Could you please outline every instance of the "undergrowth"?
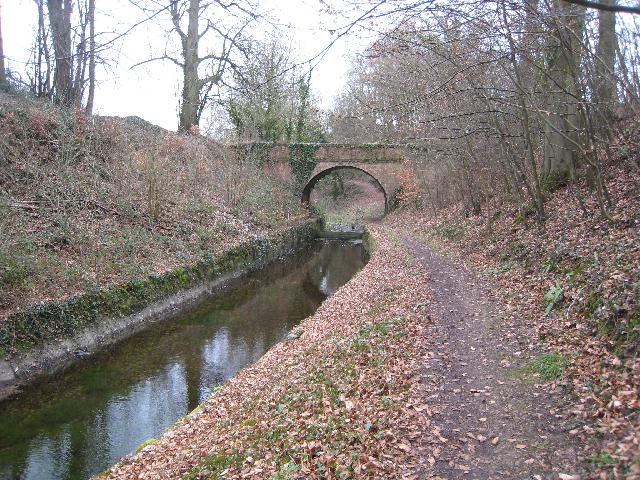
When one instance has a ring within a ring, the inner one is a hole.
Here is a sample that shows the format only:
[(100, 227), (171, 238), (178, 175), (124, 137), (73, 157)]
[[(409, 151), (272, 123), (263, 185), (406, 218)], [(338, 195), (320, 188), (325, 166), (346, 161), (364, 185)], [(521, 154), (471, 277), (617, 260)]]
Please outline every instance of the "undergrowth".
[(61, 299), (100, 286), (116, 285), (162, 273), (216, 254), (241, 240), (276, 229), (303, 216), (289, 179), (261, 170), (258, 157), (242, 156), (204, 137), (174, 134), (134, 117), (88, 117), (80, 110), (60, 109), (48, 103), (0, 94), (0, 319), (40, 301)]

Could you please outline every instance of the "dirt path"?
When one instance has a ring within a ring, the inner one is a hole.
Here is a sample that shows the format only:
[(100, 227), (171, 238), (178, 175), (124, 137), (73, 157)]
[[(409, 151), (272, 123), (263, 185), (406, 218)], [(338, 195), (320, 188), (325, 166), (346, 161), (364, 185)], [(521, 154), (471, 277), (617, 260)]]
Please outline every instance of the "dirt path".
[(579, 479), (576, 452), (566, 431), (570, 428), (557, 414), (557, 399), (543, 387), (514, 378), (513, 367), (524, 366), (535, 353), (529, 346), (530, 331), (526, 325), (514, 325), (501, 320), (497, 302), (492, 297), (491, 291), (471, 272), (436, 253), (431, 249), (408, 238), (401, 238), (404, 244), (429, 273), (434, 302), (433, 309), (434, 318), (433, 355), (425, 365), (426, 403), (432, 407), (431, 427), (433, 435), (424, 446), (426, 453), (417, 478), (424, 479)]

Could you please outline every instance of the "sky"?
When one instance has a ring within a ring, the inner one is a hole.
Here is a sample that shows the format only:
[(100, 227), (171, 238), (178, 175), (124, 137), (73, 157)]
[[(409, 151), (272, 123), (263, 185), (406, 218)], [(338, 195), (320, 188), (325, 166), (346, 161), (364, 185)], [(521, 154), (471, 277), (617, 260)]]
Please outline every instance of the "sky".
[[(107, 53), (109, 65), (99, 67), (94, 113), (99, 115), (138, 116), (150, 122), (171, 130), (177, 128), (178, 98), (181, 87), (181, 75), (178, 67), (168, 61), (156, 61), (132, 68), (132, 66), (161, 53), (166, 43), (166, 32), (167, 24), (165, 20), (161, 27), (157, 22), (147, 22), (136, 28), (120, 41), (115, 42), (112, 50)], [(330, 44), (335, 34), (330, 33), (331, 23), (339, 20), (322, 13), (320, 2), (316, 0), (260, 0), (260, 8), (270, 12), (284, 32), (284, 38), (291, 43), (301, 60), (311, 59)], [(37, 21), (37, 12), (34, 0), (0, 0), (2, 16), (2, 33), (7, 67), (18, 72), (24, 71), (35, 36)], [(330, 108), (334, 98), (344, 85), (350, 64), (350, 58), (356, 51), (364, 49), (368, 40), (361, 36), (351, 36), (338, 39), (328, 52), (315, 66), (312, 76), (312, 89), (319, 101), (322, 108)], [(126, 0), (98, 0), (96, 32), (105, 32), (102, 38), (111, 38), (114, 32), (123, 32), (144, 17), (140, 11)]]

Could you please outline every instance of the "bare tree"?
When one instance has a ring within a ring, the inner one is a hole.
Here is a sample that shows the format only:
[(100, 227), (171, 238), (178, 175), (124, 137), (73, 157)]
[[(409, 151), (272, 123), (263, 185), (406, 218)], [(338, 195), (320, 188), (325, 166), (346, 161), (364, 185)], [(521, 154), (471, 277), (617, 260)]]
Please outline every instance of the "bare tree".
[(309, 74), (301, 73), (295, 62), (293, 51), (276, 36), (265, 42), (252, 41), (245, 50), (245, 54), (233, 77), (233, 83), (227, 98), (223, 102), (234, 130), (236, 140), (245, 141), (293, 142), (309, 142), (322, 140), (323, 134), (317, 115), (318, 109), (314, 108), (309, 86), (310, 78)]
[(95, 29), (95, 0), (89, 0), (87, 15), (89, 26), (89, 56), (88, 63), (89, 61), (88, 84), (88, 92), (85, 110), (88, 115), (92, 114), (95, 94), (96, 72), (96, 52)]
[[(529, 0), (519, 3), (497, 0), (493, 2), (462, 1), (447, 5), (429, 0), (403, 0), (376, 2), (352, 2), (354, 9), (367, 12), (366, 17), (381, 36), (356, 62), (345, 90), (331, 115), (331, 140), (411, 142), (425, 145), (425, 150), (417, 150), (413, 161), (432, 206), (462, 201), (468, 212), (476, 212), (492, 198), (497, 202), (511, 197), (521, 203), (521, 219), (533, 214), (542, 225), (545, 217), (544, 200), (548, 191), (578, 176), (586, 176), (592, 184), (603, 218), (611, 207), (601, 161), (607, 154), (607, 143), (602, 129), (611, 124), (620, 86), (624, 102), (637, 100), (637, 48), (632, 29), (620, 37), (616, 31), (614, 0), (598, 3), (610, 7), (595, 11), (565, 0)], [(391, 28), (380, 31), (381, 18), (385, 18)], [(594, 30), (599, 33), (597, 45), (589, 43)], [(578, 189), (574, 189), (577, 200), (582, 202)]]
[[(603, 124), (601, 129), (607, 137), (610, 133), (614, 117), (614, 108), (617, 102), (617, 84), (615, 72), (616, 56), (618, 49), (616, 31), (616, 20), (615, 13), (601, 9), (598, 14), (598, 41), (595, 61), (596, 65), (595, 94), (596, 111), (599, 115), (599, 121)], [(613, 6), (617, 5), (617, 0), (602, 0), (604, 4)]]
[(38, 28), (33, 50), (33, 60), (32, 58), (33, 71), (30, 76), (31, 84), (31, 90), (37, 97), (46, 97), (51, 98), (52, 94), (52, 61), (50, 51), (49, 30), (46, 18), (45, 8), (43, 0), (35, 0), (37, 5), (38, 19)]
[[(257, 16), (256, 7), (247, 0), (225, 3), (220, 0), (166, 0), (172, 25), (171, 30), (179, 39), (179, 47), (173, 51), (166, 51), (161, 55), (140, 63), (158, 60), (169, 60), (182, 70), (183, 82), (179, 118), (179, 131), (189, 131), (194, 127), (198, 127), (203, 110), (210, 99), (210, 94), (213, 88), (222, 84), (224, 75), (228, 68), (235, 69), (236, 65), (233, 56), (234, 52), (242, 49), (242, 36), (245, 29)], [(206, 53), (200, 53), (203, 43), (206, 47)]]
[(95, 24), (95, 0), (41, 0), (35, 0), (38, 14), (38, 28), (31, 60), (33, 67), (30, 77), (31, 89), (38, 96), (48, 98), (59, 104), (67, 106), (75, 105), (80, 107), (86, 97), (88, 113), (92, 111), (95, 92), (95, 71), (97, 54)]

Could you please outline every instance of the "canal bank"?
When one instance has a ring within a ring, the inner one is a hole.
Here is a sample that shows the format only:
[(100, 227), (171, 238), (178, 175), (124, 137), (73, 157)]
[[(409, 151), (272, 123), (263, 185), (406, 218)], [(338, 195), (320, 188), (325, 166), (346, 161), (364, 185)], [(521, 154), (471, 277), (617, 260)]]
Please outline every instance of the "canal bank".
[(268, 236), (240, 243), (218, 256), (204, 259), (194, 265), (188, 265), (157, 276), (107, 289), (96, 289), (72, 298), (55, 302), (43, 302), (28, 310), (11, 315), (0, 327), (0, 399), (7, 398), (16, 393), (19, 389), (43, 376), (56, 372), (109, 346), (113, 345), (154, 324), (173, 318), (182, 310), (215, 293), (234, 286), (246, 275), (307, 246), (318, 234), (318, 221), (309, 220), (295, 226), (282, 229)]
[(430, 414), (420, 390), (430, 320), (428, 314), (430, 298), (426, 283), (426, 274), (383, 225), (372, 225), (369, 243), (374, 245), (370, 260), (365, 267), (300, 324), (293, 339), (275, 345), (255, 363), (246, 367), (218, 389), (194, 412), (181, 420), (158, 439), (141, 448), (137, 455), (126, 458), (100, 476), (112, 479), (165, 478), (225, 478), (229, 479), (322, 478), (406, 478), (406, 469), (416, 462), (415, 442), (420, 439)]
[(286, 338), (289, 331), (351, 277), (366, 262), (366, 254), (361, 242), (336, 242), (314, 241), (303, 249), (244, 277), (240, 284), (181, 312), (177, 318), (153, 326), (63, 372), (58, 373), (35, 385), (0, 406), (0, 478), (44, 479), (85, 479), (111, 465), (124, 455), (133, 453), (140, 444), (158, 436), (177, 420), (193, 409), (239, 370), (261, 357), (270, 347)]

